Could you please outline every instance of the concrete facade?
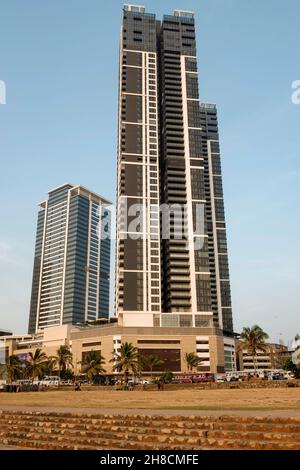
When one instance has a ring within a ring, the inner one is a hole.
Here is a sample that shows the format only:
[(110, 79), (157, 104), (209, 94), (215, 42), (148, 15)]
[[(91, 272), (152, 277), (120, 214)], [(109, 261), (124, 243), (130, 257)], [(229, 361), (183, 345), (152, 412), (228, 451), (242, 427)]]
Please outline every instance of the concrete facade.
[(236, 349), (237, 353), (237, 358), (238, 370), (252, 370), (256, 368), (259, 369), (281, 369), (286, 361), (290, 356), (290, 354), (287, 347), (281, 344), (271, 343), (267, 343), (267, 347), (266, 351), (260, 351), (254, 358), (249, 354), (247, 350), (240, 350), (239, 346), (239, 342), (237, 341)]
[[(171, 328), (167, 330), (159, 327), (140, 328), (136, 327), (122, 327), (116, 324), (115, 325), (81, 331), (74, 331), (71, 336), (72, 340), (72, 350), (74, 357), (74, 364), (78, 363), (82, 358), (82, 353), (91, 350), (99, 350), (106, 360), (105, 368), (108, 373), (112, 372), (112, 363), (109, 362), (112, 356), (112, 350), (116, 351), (121, 344), (127, 342), (131, 343), (144, 353), (147, 351), (152, 354), (165, 358), (166, 362), (164, 369), (170, 369), (174, 372), (186, 371), (187, 369), (184, 358), (186, 353), (193, 352), (199, 355), (199, 351), (197, 347), (197, 341), (199, 344), (199, 339), (207, 343), (208, 356), (203, 360), (200, 370), (215, 373), (224, 371), (224, 358), (223, 339), (221, 330), (214, 328), (208, 329), (186, 328)], [(178, 363), (179, 367), (176, 369), (174, 363), (168, 358), (171, 353), (177, 353), (180, 359)], [(79, 372), (78, 365), (76, 371)]]
[(49, 356), (53, 356), (61, 345), (69, 346), (73, 354), (74, 373), (79, 374), (81, 370), (81, 365), (85, 353), (94, 350), (100, 351), (105, 360), (104, 368), (108, 374), (112, 373), (112, 365), (111, 360), (113, 352), (117, 352), (122, 343), (128, 342), (137, 347), (141, 355), (154, 354), (161, 358), (165, 361), (158, 371), (171, 370), (175, 372), (184, 372), (188, 369), (184, 358), (186, 353), (194, 352), (203, 360), (198, 370), (213, 373), (220, 373), (224, 371), (224, 349), (222, 332), (217, 328), (172, 328), (166, 329), (159, 327), (140, 328), (136, 327), (123, 327), (114, 323), (103, 326), (76, 328), (69, 325), (50, 328), (44, 330), (35, 335), (5, 337), (5, 348), (8, 355), (17, 354), (21, 359), (25, 359), (28, 353), (40, 348)]

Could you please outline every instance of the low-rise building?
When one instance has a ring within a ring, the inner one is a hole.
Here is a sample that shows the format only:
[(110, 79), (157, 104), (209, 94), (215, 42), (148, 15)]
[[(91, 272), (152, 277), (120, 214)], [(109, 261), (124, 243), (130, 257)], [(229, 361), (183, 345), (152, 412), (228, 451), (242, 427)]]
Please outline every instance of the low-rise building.
[(128, 342), (137, 347), (140, 355), (145, 356), (152, 354), (157, 356), (164, 361), (156, 372), (161, 372), (168, 370), (175, 372), (183, 372), (187, 370), (187, 365), (185, 361), (185, 353), (195, 352), (202, 360), (199, 370), (214, 373), (222, 373), (225, 369), (223, 335), (221, 330), (215, 327), (205, 328), (181, 328), (146, 327), (142, 328), (136, 327), (124, 327), (115, 322), (106, 322), (108, 323), (94, 326), (90, 325), (66, 326), (47, 328), (33, 335), (24, 335), (20, 337), (5, 337), (5, 346), (9, 355), (14, 354), (25, 360), (28, 353), (40, 348), (49, 356), (54, 356), (60, 345), (68, 345), (73, 353), (74, 372), (77, 374), (81, 372), (81, 365), (89, 351), (95, 350), (100, 351), (105, 360), (104, 367), (107, 373), (112, 373), (112, 362), (113, 352), (117, 352), (122, 343)]
[(286, 361), (290, 355), (288, 349), (285, 345), (281, 344), (271, 343), (267, 343), (266, 351), (259, 351), (254, 357), (249, 353), (247, 349), (240, 350), (239, 345), (239, 341), (237, 341), (237, 360), (238, 370), (244, 371), (258, 369), (262, 370), (267, 369), (281, 369)]

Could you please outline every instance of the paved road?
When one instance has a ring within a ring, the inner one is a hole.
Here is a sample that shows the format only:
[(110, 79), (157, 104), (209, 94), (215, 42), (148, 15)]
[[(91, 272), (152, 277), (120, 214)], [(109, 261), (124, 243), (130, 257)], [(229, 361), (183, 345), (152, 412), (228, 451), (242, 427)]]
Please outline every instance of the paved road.
[(0, 445), (0, 451), (5, 450), (32, 450), (30, 449), (21, 447), (9, 446)]
[(86, 408), (58, 407), (15, 406), (1, 405), (0, 410), (29, 411), (52, 412), (56, 412), (80, 414), (101, 414), (124, 415), (161, 415), (200, 416), (240, 416), (247, 417), (245, 416), (254, 417), (284, 417), (300, 418), (300, 410), (230, 410), (196, 410), (152, 409), (136, 409)]

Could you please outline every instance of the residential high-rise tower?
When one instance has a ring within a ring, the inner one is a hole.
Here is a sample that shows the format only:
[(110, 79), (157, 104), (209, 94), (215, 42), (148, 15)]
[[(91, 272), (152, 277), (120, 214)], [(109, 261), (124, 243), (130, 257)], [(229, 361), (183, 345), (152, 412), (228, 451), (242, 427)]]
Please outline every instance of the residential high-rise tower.
[(66, 324), (73, 324), (97, 320), (101, 318), (108, 318), (109, 312), (110, 237), (110, 212), (107, 207), (111, 202), (81, 186), (74, 186), (70, 184), (65, 184), (48, 192), (49, 198), (39, 204), (35, 253), (29, 323), (29, 333), (33, 333), (44, 328)]
[[(147, 13), (142, 6), (124, 5), (121, 33), (119, 93), (119, 131), (118, 154), (116, 276), (116, 314), (123, 326), (198, 327), (216, 326), (231, 334), (233, 330), (225, 220), (216, 105), (202, 102), (199, 96), (194, 13), (177, 9), (173, 15), (165, 15), (162, 21), (157, 21), (154, 14)], [(168, 231), (162, 206), (169, 211)], [(178, 219), (178, 209), (181, 215)]]

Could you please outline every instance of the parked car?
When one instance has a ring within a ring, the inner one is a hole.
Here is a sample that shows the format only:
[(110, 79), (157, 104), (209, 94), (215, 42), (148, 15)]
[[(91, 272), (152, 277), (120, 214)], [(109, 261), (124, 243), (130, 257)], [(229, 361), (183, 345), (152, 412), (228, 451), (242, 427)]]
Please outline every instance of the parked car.
[(13, 385), (28, 386), (33, 384), (32, 380), (28, 379), (20, 379), (12, 382)]
[(129, 379), (128, 384), (136, 385), (140, 384), (141, 385), (147, 385), (151, 383), (149, 380), (145, 379)]
[(65, 381), (61, 381), (59, 384), (59, 385), (64, 386), (73, 386), (74, 384), (75, 383), (71, 380), (63, 380)]
[(218, 375), (217, 373), (215, 380), (218, 383), (222, 383), (227, 382), (227, 380), (225, 374), (222, 374)]
[(275, 373), (271, 375), (271, 380), (286, 380), (286, 376), (285, 378), (284, 375), (280, 373)]
[(18, 392), (38, 391), (38, 383), (28, 379), (21, 379), (14, 381), (10, 384), (4, 387), (7, 391)]
[(180, 377), (176, 376), (174, 381), (176, 381), (178, 383), (193, 383), (193, 380), (191, 378), (183, 376), (178, 376)]
[(152, 382), (150, 380), (144, 379), (140, 379), (138, 383), (142, 385), (148, 385)]
[(60, 385), (61, 381), (61, 380), (59, 376), (45, 376), (45, 377), (37, 383), (41, 386), (47, 387), (54, 386), (56, 386), (55, 387)]
[(7, 383), (6, 380), (0, 380), (0, 391), (4, 390)]

